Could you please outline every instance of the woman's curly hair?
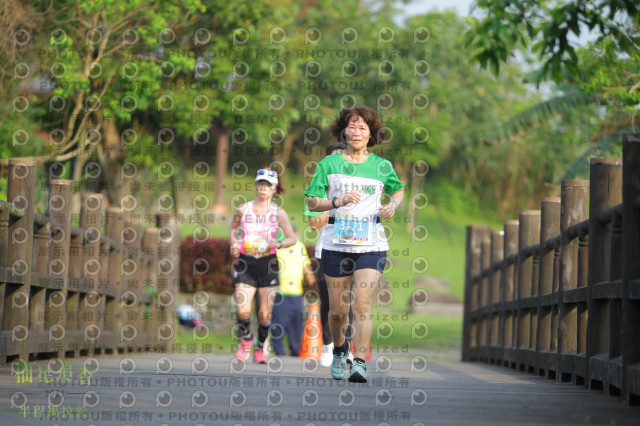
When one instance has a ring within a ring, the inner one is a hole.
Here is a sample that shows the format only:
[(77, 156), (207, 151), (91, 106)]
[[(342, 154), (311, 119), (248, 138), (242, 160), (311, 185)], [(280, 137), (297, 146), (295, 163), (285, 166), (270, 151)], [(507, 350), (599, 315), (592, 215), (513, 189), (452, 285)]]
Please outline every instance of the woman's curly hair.
[(387, 128), (377, 115), (376, 111), (368, 107), (362, 106), (357, 106), (355, 107), (347, 108), (343, 109), (331, 127), (331, 134), (341, 142), (346, 143), (344, 132), (349, 123), (360, 118), (368, 125), (371, 136), (367, 144), (367, 147), (371, 147), (377, 144), (381, 143), (385, 140)]

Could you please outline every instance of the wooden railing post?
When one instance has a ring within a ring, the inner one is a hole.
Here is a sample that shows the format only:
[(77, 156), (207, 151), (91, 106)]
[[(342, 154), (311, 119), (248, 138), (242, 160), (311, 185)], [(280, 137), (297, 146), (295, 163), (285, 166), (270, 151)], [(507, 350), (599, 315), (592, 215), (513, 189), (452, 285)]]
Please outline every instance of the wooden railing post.
[(106, 307), (108, 288), (107, 282), (108, 268), (108, 256), (109, 246), (104, 237), (106, 229), (106, 212), (108, 201), (104, 195), (100, 194), (94, 194), (98, 208), (97, 227), (99, 236), (96, 244), (95, 242), (97, 260), (100, 266), (98, 272), (94, 278), (96, 294), (99, 299), (96, 309), (96, 322), (100, 335), (96, 342), (99, 353), (104, 354), (107, 346), (112, 344), (110, 333), (105, 334), (106, 312)]
[(610, 222), (604, 222), (599, 218), (600, 213), (621, 202), (622, 182), (622, 160), (614, 158), (591, 158), (590, 167), (590, 187), (589, 210), (588, 289), (587, 293), (588, 297), (587, 307), (588, 311), (586, 347), (587, 367), (587, 386), (592, 389), (603, 389), (609, 393), (609, 371), (611, 336), (609, 332), (612, 327), (619, 331), (620, 318), (615, 318), (620, 310), (620, 299), (610, 298), (603, 298), (600, 289), (604, 288), (602, 284), (609, 280), (610, 264)]
[[(491, 265), (494, 265), (504, 259), (504, 230), (495, 230), (491, 232)], [(500, 289), (500, 271), (498, 268), (497, 274), (492, 275), (490, 293), (490, 303), (496, 303), (501, 302)]]
[(622, 191), (623, 205), (623, 268), (622, 305), (623, 319), (622, 323), (623, 397), (628, 404), (640, 404), (640, 260), (640, 139), (639, 135), (625, 135), (623, 142), (623, 187)]
[(158, 276), (158, 292), (159, 290), (158, 302), (162, 307), (160, 314), (160, 325), (157, 331), (157, 337), (162, 351), (171, 351), (175, 350), (176, 318), (177, 302), (175, 297), (178, 293), (179, 289), (180, 236), (179, 227), (174, 216), (167, 214), (157, 214), (156, 219), (160, 244), (158, 247), (158, 262), (156, 271)]
[(101, 309), (104, 299), (99, 292), (99, 277), (101, 266), (99, 261), (102, 217), (102, 199), (100, 195), (84, 193), (81, 198), (80, 225), (84, 230), (83, 261), (82, 271), (83, 277), (83, 282), (79, 307), (79, 321), (83, 335), (83, 349), (87, 351), (88, 355), (92, 356), (98, 346), (102, 331)]
[(34, 240), (32, 264), (31, 293), (29, 304), (30, 344), (30, 353), (47, 352), (52, 352), (51, 342), (45, 334), (45, 316), (49, 316), (49, 312), (46, 308), (47, 288), (49, 286), (48, 279), (49, 247), (50, 243), (50, 222), (42, 224), (35, 224), (34, 231)]
[(577, 292), (571, 290), (577, 289), (579, 264), (578, 259), (579, 243), (577, 235), (573, 237), (568, 234), (568, 228), (587, 219), (588, 209), (589, 181), (581, 180), (562, 181), (561, 196), (562, 209), (561, 214), (560, 278), (559, 300), (560, 306), (560, 319), (558, 329), (558, 346), (559, 362), (557, 379), (561, 381), (571, 381), (575, 382), (577, 370), (580, 365), (577, 359), (579, 328), (578, 304), (575, 300), (582, 299)]
[(463, 338), (463, 360), (498, 362), (507, 367), (525, 369), (550, 378), (604, 390), (606, 394), (622, 395), (627, 404), (640, 405), (640, 262), (640, 135), (625, 135), (623, 142), (623, 160), (612, 158), (591, 158), (591, 180), (562, 181), (560, 197), (544, 197), (539, 211), (522, 211), (518, 221), (505, 221), (503, 239), (497, 232), (491, 233), (491, 242), (471, 232), (475, 227), (468, 227)]
[(122, 263), (123, 279), (122, 283), (121, 302), (125, 305), (121, 309), (123, 317), (123, 325), (119, 332), (119, 337), (126, 348), (127, 352), (137, 352), (139, 348), (139, 344), (138, 335), (140, 332), (138, 324), (139, 310), (140, 303), (138, 290), (140, 285), (139, 281), (141, 265), (139, 259), (141, 248), (141, 244), (140, 225), (137, 220), (134, 221), (130, 218), (125, 220), (125, 226), (121, 237), (125, 247), (125, 255)]
[[(107, 218), (105, 214), (106, 200), (101, 194), (87, 193), (81, 195), (79, 214), (73, 205), (74, 181), (51, 178), (49, 184), (47, 216), (35, 212), (37, 162), (11, 158), (8, 163), (8, 201), (0, 200), (0, 363), (28, 360), (45, 356), (71, 357), (130, 349), (168, 350), (174, 348), (176, 297), (179, 287), (179, 268), (180, 250), (178, 221), (172, 216), (158, 217), (163, 228), (149, 228), (141, 235), (139, 223), (131, 223), (127, 231), (136, 235), (126, 242), (122, 209), (113, 209), (114, 216)], [(120, 309), (122, 287), (133, 296), (134, 304)], [(127, 331), (130, 338), (121, 346), (116, 341), (116, 333), (124, 337)], [(165, 300), (162, 305), (156, 295), (158, 290), (164, 290)], [(131, 219), (142, 217), (132, 212)]]
[[(80, 229), (72, 227), (69, 253), (68, 270), (69, 276), (67, 294), (67, 305), (65, 351), (72, 356), (77, 357), (80, 353), (80, 351), (85, 349), (84, 344), (84, 319), (81, 315), (81, 299), (84, 299), (85, 286), (83, 276), (83, 269), (84, 263), (83, 250), (84, 236)], [(75, 223), (74, 214), (79, 219), (79, 214), (72, 213), (72, 223)]]
[[(490, 236), (484, 239), (481, 244), (481, 267), (482, 271), (486, 271), (490, 267), (491, 263), (491, 241)], [(480, 302), (480, 306), (483, 308), (488, 306), (490, 302), (490, 278), (488, 274), (484, 274), (482, 278), (480, 285), (480, 292), (479, 296)]]
[(28, 160), (9, 159), (8, 201), (24, 212), (21, 218), (11, 217), (9, 223), (7, 268), (7, 281), (13, 284), (8, 284), (5, 291), (4, 320), (4, 329), (10, 331), (9, 344), (11, 355), (18, 355), (26, 362), (29, 358), (29, 314), (30, 284), (32, 267), (33, 247), (35, 189), (36, 175), (36, 162)]
[(106, 215), (105, 233), (111, 240), (113, 245), (110, 248), (108, 256), (108, 269), (107, 274), (109, 285), (109, 296), (106, 301), (105, 308), (105, 330), (113, 341), (110, 345), (115, 354), (120, 350), (124, 351), (124, 346), (120, 339), (119, 332), (121, 328), (121, 316), (120, 301), (122, 286), (121, 264), (123, 257), (123, 252), (121, 240), (121, 236), (124, 225), (124, 221), (122, 210), (117, 207), (108, 207)]
[[(495, 268), (491, 274), (490, 283), (490, 304), (499, 308), (491, 313), (490, 325), (491, 329), (490, 334), (490, 343), (491, 347), (490, 362), (495, 363), (501, 362), (503, 355), (501, 346), (502, 344), (502, 334), (500, 318), (503, 307), (503, 302), (500, 295), (501, 272), (502, 268)], [(504, 230), (491, 231), (491, 257), (490, 264), (495, 265), (503, 260), (504, 252)]]
[(55, 346), (58, 358), (64, 357), (66, 346), (66, 332), (68, 281), (70, 267), (69, 262), (71, 234), (71, 223), (73, 188), (73, 180), (52, 179), (49, 184), (50, 190), (48, 204), (48, 215), (55, 223), (51, 229), (51, 243), (49, 249), (50, 256), (48, 266), (48, 274), (52, 276), (56, 289), (50, 295), (48, 300), (50, 316), (46, 326), (50, 338), (59, 342)]
[(157, 281), (157, 273), (156, 266), (158, 263), (158, 227), (145, 228), (142, 243), (146, 266), (145, 269), (145, 277), (142, 285), (143, 295), (140, 299), (144, 301), (143, 324), (144, 333), (149, 339), (148, 344), (151, 349), (157, 347), (157, 339), (156, 332), (160, 324), (158, 320), (157, 303), (156, 296), (158, 292)]
[(518, 262), (517, 297), (517, 328), (516, 332), (517, 338), (518, 358), (517, 362), (523, 371), (526, 367), (532, 368), (536, 365), (535, 352), (528, 350), (533, 348), (532, 339), (533, 329), (537, 324), (536, 316), (537, 302), (532, 296), (533, 290), (538, 285), (533, 283), (533, 275), (534, 263), (534, 253), (524, 253), (525, 248), (538, 244), (540, 236), (540, 210), (522, 210), (519, 215)]
[(475, 270), (474, 266), (473, 253), (479, 250), (482, 242), (490, 232), (490, 228), (486, 226), (467, 226), (466, 249), (465, 284), (464, 308), (463, 329), (462, 361), (470, 361), (473, 356), (471, 352), (472, 322), (471, 307), (473, 306), (472, 299), (473, 283), (476, 278), (474, 274)]
[[(481, 301), (480, 298), (480, 273), (482, 269), (482, 252), (481, 243), (479, 247), (472, 249), (471, 254), (471, 271), (472, 275), (471, 290), (471, 311), (473, 312), (477, 310), (480, 306)], [(476, 339), (478, 337), (476, 335), (472, 335), (472, 339)]]
[(516, 282), (516, 278), (517, 268), (516, 261), (510, 259), (517, 255), (518, 249), (519, 220), (509, 220), (504, 222), (504, 257), (501, 275), (501, 293), (504, 306), (502, 321), (504, 355), (503, 364), (510, 367), (515, 365), (515, 321), (517, 317)]
[(611, 216), (610, 233), (610, 241), (608, 249), (609, 269), (608, 282), (611, 287), (610, 294), (610, 324), (607, 330), (609, 337), (609, 357), (608, 372), (607, 376), (609, 384), (605, 392), (609, 394), (622, 392), (624, 375), (623, 360), (623, 325), (624, 321), (623, 300), (623, 214), (622, 209), (615, 209)]
[(541, 214), (538, 286), (539, 290), (537, 349), (538, 355), (538, 374), (543, 373), (548, 379), (552, 371), (556, 372), (556, 355), (555, 353), (556, 343), (551, 340), (556, 333), (553, 329), (554, 306), (557, 307), (557, 292), (554, 292), (553, 287), (556, 256), (554, 245), (550, 245), (548, 241), (560, 234), (561, 202), (560, 197), (544, 197), (541, 201)]
[(139, 268), (138, 280), (139, 280), (137, 291), (139, 303), (138, 306), (137, 327), (139, 331), (138, 343), (142, 348), (142, 350), (150, 346), (151, 342), (146, 327), (145, 312), (149, 304), (150, 295), (146, 291), (146, 286), (150, 276), (151, 260), (145, 251), (145, 239), (149, 239), (148, 228), (141, 233), (140, 250), (138, 258)]
[(8, 246), (8, 230), (10, 214), (10, 205), (5, 201), (0, 201), (0, 307), (2, 307), (2, 313), (0, 313), (0, 365), (5, 365), (8, 353), (7, 342), (9, 338), (8, 333), (5, 333), (4, 319), (6, 310), (5, 299), (6, 289), (8, 285), (5, 280), (6, 273)]
[(480, 348), (479, 356), (483, 361), (488, 362), (490, 356), (489, 351), (490, 316), (487, 308), (489, 304), (490, 295), (489, 290), (490, 276), (488, 270), (491, 264), (491, 241), (488, 234), (486, 238), (481, 241), (481, 251), (480, 260), (481, 276), (478, 285), (479, 292), (478, 297), (479, 305), (481, 312), (478, 318), (478, 331), (479, 333), (478, 344)]
[(98, 279), (98, 287), (101, 299), (99, 316), (101, 331), (101, 336), (99, 340), (100, 348), (103, 353), (113, 353), (115, 344), (113, 330), (111, 329), (112, 323), (109, 317), (112, 306), (114, 302), (113, 297), (113, 288), (109, 281), (111, 243), (108, 239), (109, 225), (107, 215), (107, 199), (103, 197), (102, 200), (103, 204), (101, 209), (102, 217), (103, 234), (99, 246), (99, 260), (101, 267)]

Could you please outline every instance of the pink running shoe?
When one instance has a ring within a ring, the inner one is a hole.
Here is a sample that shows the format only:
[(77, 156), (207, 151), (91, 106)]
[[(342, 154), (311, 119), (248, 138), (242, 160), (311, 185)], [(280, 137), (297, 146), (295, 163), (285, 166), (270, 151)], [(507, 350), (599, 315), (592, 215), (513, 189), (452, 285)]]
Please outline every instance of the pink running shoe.
[(254, 352), (254, 362), (257, 363), (262, 364), (266, 364), (267, 360), (263, 349), (258, 349), (257, 347)]
[(236, 359), (240, 361), (245, 361), (249, 359), (251, 349), (256, 341), (254, 337), (250, 339), (240, 339), (239, 343), (238, 348), (235, 355)]

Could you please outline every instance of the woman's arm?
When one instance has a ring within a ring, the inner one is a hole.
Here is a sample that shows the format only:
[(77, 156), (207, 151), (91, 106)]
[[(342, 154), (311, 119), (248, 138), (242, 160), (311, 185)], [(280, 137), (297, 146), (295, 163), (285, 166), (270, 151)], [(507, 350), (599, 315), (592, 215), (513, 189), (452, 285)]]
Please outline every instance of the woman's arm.
[(233, 215), (229, 230), (230, 252), (232, 257), (237, 258), (240, 253), (240, 243), (238, 239), (238, 228), (240, 225), (243, 212), (242, 206), (240, 206)]
[(315, 289), (318, 285), (317, 282), (317, 278), (313, 268), (309, 259), (306, 260), (304, 267), (304, 275), (306, 279), (309, 286)]
[(318, 230), (322, 228), (328, 224), (330, 213), (326, 212), (318, 216), (315, 216), (309, 217), (309, 223), (311, 228), (317, 230)]
[(382, 219), (389, 220), (394, 216), (396, 211), (398, 207), (402, 202), (404, 198), (404, 188), (396, 191), (391, 195), (389, 203), (381, 206), (379, 210), (379, 215)]
[(272, 247), (277, 249), (289, 247), (293, 245), (297, 242), (297, 238), (289, 220), (287, 213), (280, 207), (277, 212), (278, 224), (283, 231), (286, 238), (282, 241), (273, 241), (269, 243), (269, 247)]
[(342, 207), (350, 203), (359, 204), (361, 196), (359, 192), (349, 192), (340, 197), (335, 197), (335, 207), (333, 200), (325, 199), (317, 197), (309, 196), (308, 199), (308, 206), (310, 211), (321, 212), (332, 210), (332, 209)]

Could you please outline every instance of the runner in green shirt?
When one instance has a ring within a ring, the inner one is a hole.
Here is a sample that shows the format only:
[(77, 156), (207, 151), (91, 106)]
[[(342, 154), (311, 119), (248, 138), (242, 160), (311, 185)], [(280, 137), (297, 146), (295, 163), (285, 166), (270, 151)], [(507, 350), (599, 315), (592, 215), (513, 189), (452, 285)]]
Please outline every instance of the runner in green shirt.
[[(329, 323), (334, 343), (334, 357), (331, 367), (332, 376), (336, 379), (346, 379), (348, 345), (345, 339), (349, 308), (353, 308), (353, 339), (355, 356), (349, 380), (355, 382), (367, 382), (365, 359), (372, 332), (371, 308), (373, 296), (386, 261), (386, 252), (389, 248), (384, 230), (378, 219), (388, 220), (393, 217), (398, 206), (404, 199), (403, 186), (389, 161), (371, 153), (366, 149), (384, 140), (386, 129), (373, 109), (366, 107), (355, 107), (342, 110), (331, 129), (334, 136), (347, 143), (347, 150), (326, 157), (318, 163), (312, 180), (305, 194), (308, 198), (309, 210), (319, 212), (330, 211), (330, 218), (323, 237), (322, 266), (326, 277), (330, 302)], [(353, 298), (349, 288), (353, 278)], [(382, 204), (385, 197), (389, 200)]]

